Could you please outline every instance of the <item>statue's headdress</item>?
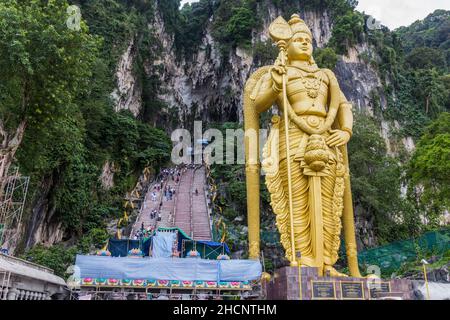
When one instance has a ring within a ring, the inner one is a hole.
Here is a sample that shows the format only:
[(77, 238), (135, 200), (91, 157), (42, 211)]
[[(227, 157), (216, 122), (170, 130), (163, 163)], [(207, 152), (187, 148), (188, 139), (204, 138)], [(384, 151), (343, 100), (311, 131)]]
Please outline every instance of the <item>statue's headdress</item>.
[[(293, 14), (288, 23), (284, 18), (280, 16), (269, 26), (269, 33), (274, 42), (287, 44), (292, 39), (295, 34), (299, 33), (303, 33), (308, 34), (312, 39), (312, 32), (298, 14)], [(309, 61), (309, 65), (317, 67), (313, 57), (311, 56)]]
[(309, 35), (312, 39), (312, 34), (309, 28), (306, 24), (304, 20), (302, 20), (298, 14), (293, 14), (288, 22), (292, 31), (292, 35), (294, 35), (297, 33), (305, 33)]
[(300, 17), (298, 14), (293, 14), (288, 23), (280, 16), (273, 22), (269, 28), (270, 35), (275, 42), (282, 40), (287, 41), (291, 39), (296, 33), (307, 33), (312, 39), (312, 33), (304, 21)]

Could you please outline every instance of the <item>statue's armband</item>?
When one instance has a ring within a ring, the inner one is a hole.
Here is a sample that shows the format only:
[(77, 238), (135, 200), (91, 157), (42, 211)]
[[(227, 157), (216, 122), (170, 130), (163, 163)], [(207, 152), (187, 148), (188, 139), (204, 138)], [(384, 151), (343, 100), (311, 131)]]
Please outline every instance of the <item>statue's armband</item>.
[(258, 112), (263, 112), (270, 108), (273, 103), (279, 94), (279, 92), (275, 89), (271, 80), (270, 73), (267, 73), (259, 79), (256, 84), (252, 91), (251, 90), (250, 98), (253, 102)]
[(338, 84), (337, 78), (336, 77), (333, 71), (329, 69), (320, 69), (326, 74), (327, 78), (328, 76), (329, 84), (334, 84), (332, 83)]
[(340, 129), (347, 132), (352, 136), (353, 134), (353, 122), (352, 103), (348, 102), (343, 93), (341, 91), (341, 102), (339, 108), (338, 115), (338, 119), (340, 127)]

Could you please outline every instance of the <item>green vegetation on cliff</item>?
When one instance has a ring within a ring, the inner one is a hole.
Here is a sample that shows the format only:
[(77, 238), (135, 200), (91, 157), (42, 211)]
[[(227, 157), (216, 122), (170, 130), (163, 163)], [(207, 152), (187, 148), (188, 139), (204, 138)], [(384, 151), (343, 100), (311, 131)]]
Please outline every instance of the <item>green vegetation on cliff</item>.
[(213, 23), (213, 35), (223, 48), (229, 49), (238, 46), (244, 46), (249, 47), (251, 44), (251, 37), (252, 31), (258, 27), (260, 23), (260, 21), (256, 14), (257, 2), (256, 0), (233, 0), (229, 1), (221, 1), (215, 13), (215, 17)]
[[(132, 188), (143, 168), (149, 166), (155, 169), (170, 158), (170, 140), (164, 132), (138, 120), (128, 111), (116, 112), (110, 95), (115, 86), (114, 72), (118, 59), (143, 18), (137, 16), (138, 7), (127, 10), (128, 1), (79, 1), (87, 18), (96, 22), (89, 26), (81, 19), (81, 31), (71, 30), (66, 26), (68, 2), (61, 1), (0, 1), (0, 15), (9, 19), (1, 19), (0, 44), (1, 70), (7, 76), (0, 86), (2, 104), (1, 117), (7, 129), (13, 129), (25, 121), (26, 128), (17, 152), (17, 164), (23, 174), (32, 176), (25, 220), (33, 220), (31, 209), (38, 203), (46, 203), (49, 211), (53, 212), (50, 223), (62, 222), (68, 237), (79, 237), (96, 228), (104, 228), (105, 219), (120, 214), (124, 194)], [(99, 179), (106, 161), (113, 165), (114, 185), (109, 191), (101, 185)], [(156, 94), (147, 90), (149, 96)], [(150, 35), (144, 34), (140, 40)], [(149, 58), (142, 54), (141, 59)]]
[(416, 201), (420, 211), (426, 213), (425, 217), (428, 223), (427, 228), (435, 228), (439, 226), (441, 214), (445, 210), (449, 208), (450, 204), (450, 124), (450, 113), (444, 112), (427, 127), (424, 134), (419, 141), (408, 167), (408, 177), (410, 181), (409, 195)]
[(401, 27), (396, 30), (396, 33), (401, 37), (405, 52), (410, 53), (418, 48), (426, 48), (439, 49), (445, 54), (447, 63), (448, 65), (450, 61), (450, 11), (442, 10), (437, 10), (429, 15), (424, 20), (420, 20), (407, 27)]

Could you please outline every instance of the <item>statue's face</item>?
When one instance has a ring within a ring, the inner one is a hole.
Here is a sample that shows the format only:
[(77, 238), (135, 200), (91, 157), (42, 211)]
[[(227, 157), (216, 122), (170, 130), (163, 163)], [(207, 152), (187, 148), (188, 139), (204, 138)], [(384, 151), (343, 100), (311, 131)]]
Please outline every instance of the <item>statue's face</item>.
[(288, 48), (288, 55), (290, 60), (300, 60), (309, 61), (312, 55), (313, 51), (312, 39), (308, 34), (304, 33), (296, 33), (292, 38), (289, 43)]

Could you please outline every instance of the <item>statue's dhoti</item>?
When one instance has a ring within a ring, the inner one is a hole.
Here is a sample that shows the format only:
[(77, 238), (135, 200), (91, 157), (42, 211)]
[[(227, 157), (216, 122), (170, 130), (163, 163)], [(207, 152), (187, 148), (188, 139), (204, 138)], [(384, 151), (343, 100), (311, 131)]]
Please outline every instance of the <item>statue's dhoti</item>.
[[(303, 132), (294, 124), (290, 122), (289, 129), (290, 155), (293, 211), (295, 249), (302, 265), (314, 267), (332, 266), (337, 262), (340, 244), (341, 220), (343, 208), (344, 182), (345, 168), (341, 151), (337, 148), (330, 148), (323, 142), (330, 136), (328, 132), (314, 138), (323, 140), (322, 154), (326, 154), (328, 159), (324, 164), (324, 168), (316, 172), (305, 160), (305, 154), (311, 147), (307, 145), (311, 143), (309, 135)], [(272, 120), (273, 124), (270, 135), (264, 150), (263, 168), (266, 174), (266, 184), (271, 195), (271, 204), (276, 216), (276, 221), (281, 237), (281, 242), (285, 250), (287, 259), (291, 260), (291, 232), (289, 210), (287, 162), (284, 123), (279, 117), (275, 116)]]

